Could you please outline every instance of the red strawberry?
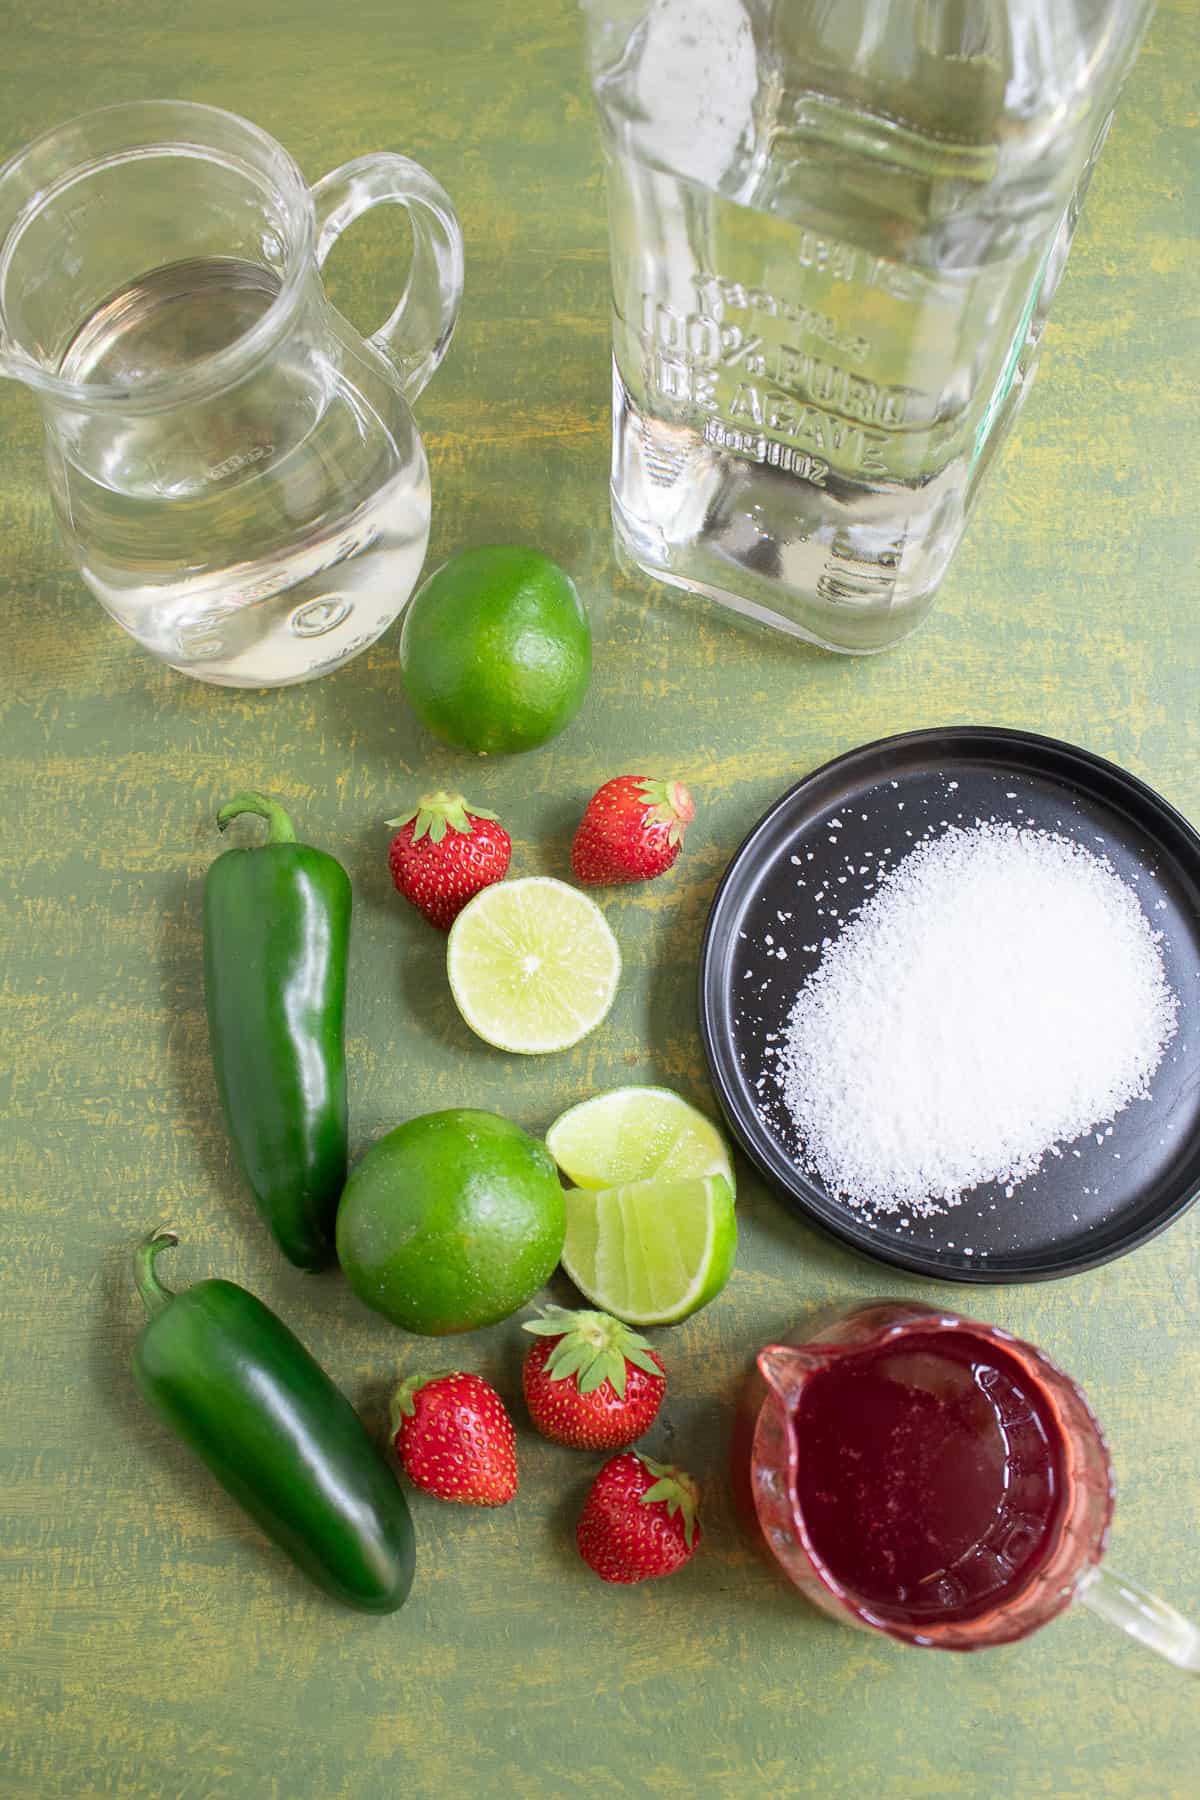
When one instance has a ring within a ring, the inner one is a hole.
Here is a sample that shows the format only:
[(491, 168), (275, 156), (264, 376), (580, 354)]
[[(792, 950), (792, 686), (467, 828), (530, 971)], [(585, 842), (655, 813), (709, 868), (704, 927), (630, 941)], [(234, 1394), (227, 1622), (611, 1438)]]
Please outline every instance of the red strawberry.
[(695, 810), (691, 794), (682, 783), (626, 774), (607, 781), (590, 799), (572, 845), (572, 867), (579, 881), (592, 885), (647, 880), (662, 874), (674, 863)]
[(386, 823), (397, 832), (389, 846), (389, 865), (395, 887), (435, 925), (447, 931), (460, 910), (479, 890), (501, 879), (508, 869), (512, 839), (489, 810), (469, 808), (463, 797), (441, 791), (422, 797), (416, 809)]
[(577, 1526), (576, 1540), (582, 1558), (601, 1579), (615, 1583), (631, 1583), (668, 1575), (690, 1560), (701, 1542), (696, 1483), (685, 1473), (628, 1451), (607, 1461), (594, 1481)]
[(529, 1348), (523, 1371), (524, 1391), (532, 1423), (543, 1436), (557, 1443), (588, 1450), (615, 1449), (632, 1443), (647, 1430), (657, 1414), (667, 1385), (663, 1366), (644, 1338), (610, 1315), (591, 1311), (569, 1312), (553, 1305), (542, 1309), (542, 1317), (523, 1326), (539, 1340)]
[(394, 1392), (391, 1411), (394, 1446), (403, 1469), (416, 1486), (444, 1500), (482, 1506), (500, 1506), (511, 1500), (518, 1487), (514, 1428), (499, 1394), (486, 1382), (474, 1374), (450, 1372), (409, 1377)]

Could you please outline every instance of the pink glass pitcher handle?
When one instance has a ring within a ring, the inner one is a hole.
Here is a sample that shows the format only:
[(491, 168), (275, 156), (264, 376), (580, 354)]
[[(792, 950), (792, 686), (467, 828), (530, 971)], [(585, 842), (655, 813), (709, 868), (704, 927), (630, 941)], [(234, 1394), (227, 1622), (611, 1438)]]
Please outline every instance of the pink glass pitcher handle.
[(1185, 1671), (1200, 1674), (1200, 1629), (1170, 1605), (1104, 1564), (1089, 1568), (1076, 1587), (1076, 1597), (1101, 1617), (1120, 1628), (1141, 1644)]
[(317, 222), (316, 258), (321, 267), (343, 229), (376, 204), (400, 204), (408, 212), (413, 242), (412, 260), (405, 287), (390, 317), (368, 341), (387, 356), (401, 375), (405, 397), (411, 404), (427, 384), (445, 354), (453, 334), (463, 290), (463, 238), (451, 201), (438, 182), (422, 166), (399, 154), (380, 152), (361, 156), (328, 173), (311, 188)]

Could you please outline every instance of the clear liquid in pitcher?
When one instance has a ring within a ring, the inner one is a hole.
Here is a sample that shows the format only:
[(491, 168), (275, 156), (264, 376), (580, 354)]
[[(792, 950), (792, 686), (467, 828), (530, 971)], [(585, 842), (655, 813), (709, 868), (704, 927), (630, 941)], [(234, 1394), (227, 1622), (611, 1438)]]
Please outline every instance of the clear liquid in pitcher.
[[(49, 473), (58, 510), (88, 583), (114, 617), (147, 648), (174, 667), (222, 686), (270, 686), (305, 680), (348, 659), (386, 630), (415, 584), (425, 555), (430, 513), (429, 475), (423, 450), (393, 376), (373, 362), (320, 299), (280, 346), (225, 392), (174, 410), (81, 414), (48, 444)], [(75, 333), (58, 369), (71, 382), (125, 384), (136, 401), (139, 385), (186, 368), (242, 338), (264, 315), (279, 292), (279, 278), (267, 268), (236, 258), (214, 257), (175, 263), (146, 273), (98, 307)]]

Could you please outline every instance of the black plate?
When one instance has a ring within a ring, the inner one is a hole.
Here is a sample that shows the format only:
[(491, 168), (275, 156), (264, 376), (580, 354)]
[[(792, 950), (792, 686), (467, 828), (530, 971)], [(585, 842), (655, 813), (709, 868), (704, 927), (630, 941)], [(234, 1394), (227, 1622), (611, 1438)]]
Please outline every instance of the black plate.
[[(1160, 797), (1125, 770), (1067, 743), (1005, 728), (957, 727), (910, 733), (859, 748), (810, 774), (781, 798), (755, 827), (732, 860), (712, 903), (702, 949), (700, 983), (701, 1028), (714, 1087), (735, 1137), (761, 1173), (805, 1215), (866, 1254), (933, 1278), (989, 1283), (1048, 1279), (1095, 1267), (1142, 1244), (1181, 1214), (1200, 1191), (1200, 835)], [(770, 1036), (783, 1032), (796, 992), (821, 959), (817, 945), (841, 926), (816, 910), (822, 880), (833, 887), (842, 921), (868, 897), (870, 864), (888, 848), (894, 864), (908, 837), (988, 817), (1053, 830), (1103, 855), (1134, 889), (1150, 922), (1161, 931), (1165, 972), (1179, 1001), (1178, 1030), (1152, 1083), (1149, 1103), (1133, 1103), (1113, 1121), (1111, 1133), (1079, 1141), (1010, 1192), (982, 1184), (944, 1214), (907, 1220), (856, 1212), (798, 1166), (796, 1141), (754, 1091), (773, 1066)]]

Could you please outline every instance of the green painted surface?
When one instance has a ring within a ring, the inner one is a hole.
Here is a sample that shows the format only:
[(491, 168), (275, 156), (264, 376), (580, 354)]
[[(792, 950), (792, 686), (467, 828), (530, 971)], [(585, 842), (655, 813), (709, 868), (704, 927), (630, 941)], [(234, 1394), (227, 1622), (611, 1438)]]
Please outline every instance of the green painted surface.
[[(596, 681), (579, 720), (547, 751), (490, 765), (453, 757), (419, 731), (398, 692), (395, 633), (334, 678), (274, 694), (231, 695), (160, 669), (109, 623), (67, 566), (49, 519), (34, 406), (15, 386), (0, 390), (0, 594), (5, 622), (3, 797), (0, 1332), (6, 1368), (0, 1434), (0, 1790), (6, 1795), (318, 1796), (639, 1794), (1180, 1797), (1193, 1791), (1200, 1739), (1195, 1685), (1078, 1613), (1022, 1646), (963, 1661), (903, 1651), (825, 1623), (774, 1581), (732, 1527), (721, 1472), (731, 1406), (748, 1355), (814, 1301), (935, 1290), (851, 1257), (795, 1222), (745, 1174), (742, 1263), (723, 1299), (664, 1340), (673, 1379), (667, 1422), (650, 1441), (706, 1478), (708, 1548), (683, 1576), (645, 1590), (609, 1591), (580, 1571), (569, 1536), (591, 1463), (521, 1433), (522, 1492), (504, 1513), (464, 1514), (418, 1502), (419, 1581), (404, 1613), (378, 1622), (336, 1611), (295, 1579), (144, 1413), (130, 1387), (129, 1241), (160, 1219), (181, 1227), (180, 1280), (215, 1272), (245, 1281), (279, 1309), (377, 1425), (392, 1378), (445, 1352), (382, 1327), (335, 1278), (307, 1279), (282, 1264), (239, 1191), (217, 1118), (201, 1008), (199, 897), (217, 803), (247, 781), (273, 788), (352, 872), (357, 895), (349, 1043), (355, 1144), (434, 1105), (494, 1106), (535, 1128), (598, 1085), (659, 1079), (707, 1101), (690, 995), (699, 934), (713, 885), (747, 825), (786, 784), (835, 752), (891, 731), (956, 720), (1041, 728), (1117, 758), (1200, 818), (1195, 500), (1198, 24), (1193, 0), (1162, 5), (1102, 161), (1048, 335), (1041, 376), (928, 627), (886, 658), (825, 659), (613, 572), (607, 525), (606, 255), (599, 165), (568, 0), (450, 0), (442, 7), (284, 0), (2, 0), (0, 139), (11, 150), (50, 122), (106, 100), (173, 93), (244, 111), (286, 142), (311, 177), (361, 150), (394, 146), (425, 160), (457, 199), (467, 236), (468, 294), (453, 352), (419, 407), (434, 478), (433, 560), (462, 544), (521, 536), (565, 563), (589, 600), (596, 636)], [(573, 1054), (529, 1063), (490, 1052), (467, 1036), (446, 1001), (440, 940), (390, 894), (381, 822), (427, 783), (461, 781), (512, 825), (516, 869), (564, 873), (571, 824), (596, 781), (633, 763), (686, 777), (701, 809), (675, 877), (606, 901), (628, 972), (610, 1021)], [(1082, 1378), (1110, 1434), (1121, 1489), (1113, 1559), (1197, 1614), (1199, 1210), (1132, 1258), (1067, 1283), (965, 1294), (980, 1313), (1039, 1341)], [(335, 295), (361, 323), (381, 317), (395, 282), (395, 239), (386, 222), (349, 233), (334, 262)], [(461, 1342), (462, 1358), (519, 1394), (520, 1332), (511, 1324)]]

